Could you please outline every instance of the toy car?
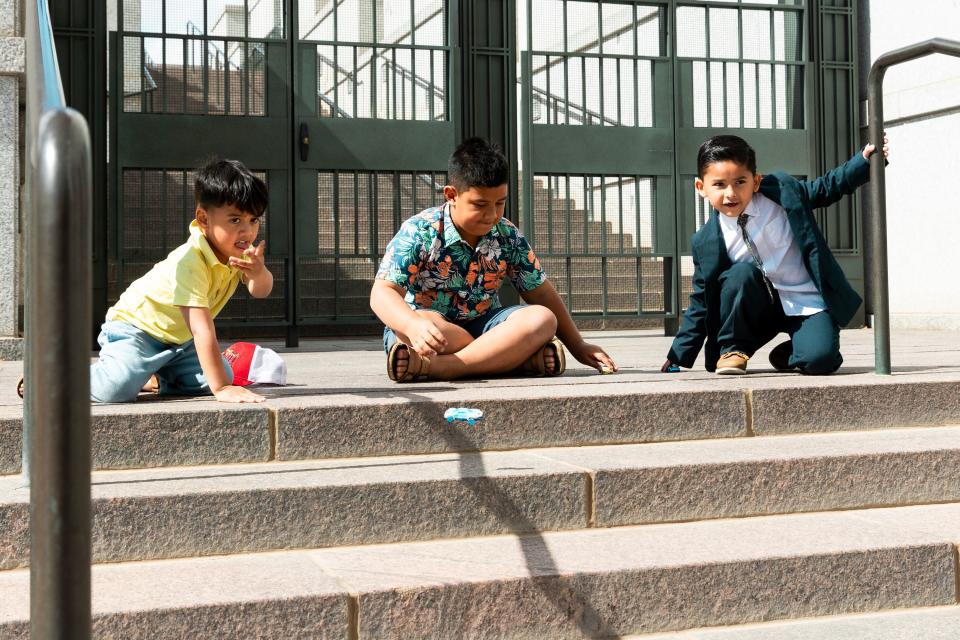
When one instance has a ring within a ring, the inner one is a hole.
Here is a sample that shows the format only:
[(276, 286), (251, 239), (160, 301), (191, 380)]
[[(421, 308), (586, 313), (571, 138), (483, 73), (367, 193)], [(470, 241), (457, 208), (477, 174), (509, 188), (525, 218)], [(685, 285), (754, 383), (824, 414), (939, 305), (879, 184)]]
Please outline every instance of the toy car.
[(445, 410), (444, 417), (449, 424), (455, 421), (465, 421), (471, 426), (475, 425), (477, 421), (483, 419), (483, 414), (482, 410), (462, 407), (456, 407)]

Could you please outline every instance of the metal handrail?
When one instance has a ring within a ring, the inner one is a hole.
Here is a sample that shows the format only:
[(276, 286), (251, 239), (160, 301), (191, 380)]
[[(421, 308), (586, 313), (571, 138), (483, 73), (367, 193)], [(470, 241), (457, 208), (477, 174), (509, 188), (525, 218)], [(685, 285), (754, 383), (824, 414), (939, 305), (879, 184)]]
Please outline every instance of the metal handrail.
[(887, 68), (915, 59), (937, 53), (960, 57), (960, 42), (941, 38), (935, 38), (885, 53), (874, 62), (868, 76), (869, 141), (876, 145), (877, 151), (871, 158), (870, 174), (871, 180), (870, 192), (874, 219), (866, 238), (869, 248), (870, 261), (867, 266), (870, 276), (875, 344), (875, 374), (887, 375), (891, 373), (890, 353), (889, 306), (886, 217), (885, 172), (884, 156), (881, 152), (883, 145), (883, 99), (882, 84)]
[(92, 298), (91, 154), (88, 127), (81, 114), (65, 105), (47, 0), (25, 2), (26, 82), (27, 111), (24, 220), (26, 256), (25, 285), (25, 388), (23, 469), (30, 482), (31, 547), (30, 637), (35, 640), (91, 637), (90, 563), (90, 423), (89, 368)]

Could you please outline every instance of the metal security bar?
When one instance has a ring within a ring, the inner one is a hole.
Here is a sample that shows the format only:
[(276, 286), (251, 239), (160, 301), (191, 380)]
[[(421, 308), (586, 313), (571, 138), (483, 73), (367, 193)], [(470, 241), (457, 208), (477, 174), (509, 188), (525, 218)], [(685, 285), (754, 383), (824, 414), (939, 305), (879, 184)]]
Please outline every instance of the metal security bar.
[(362, 322), (369, 314), (369, 296), (374, 276), (387, 244), (405, 219), (429, 207), (444, 203), (442, 190), (447, 175), (439, 172), (373, 172), (345, 171), (321, 171), (317, 173), (316, 235), (317, 241), (311, 257), (301, 258), (299, 266), (299, 321), (305, 324), (318, 324), (333, 321)]
[(644, 176), (609, 175), (562, 175), (536, 174), (534, 178), (532, 211), (526, 233), (535, 239), (535, 251), (572, 313), (583, 315), (611, 315), (660, 316), (666, 312), (663, 284), (664, 269), (669, 263), (669, 256), (656, 256), (653, 247), (655, 234), (656, 178)]
[(580, 317), (666, 317), (673, 312), (674, 256), (672, 157), (661, 152), (672, 145), (673, 129), (669, 43), (670, 4), (663, 2), (580, 2), (576, 0), (527, 0), (526, 46), (521, 77), (524, 98), (525, 148), (523, 172), (524, 196), (523, 230), (571, 312)]
[(405, 219), (443, 201), (444, 170), (459, 127), (459, 57), (453, 32), (459, 3), (442, 0), (381, 0), (358, 2), (332, 0), (328, 3), (297, 2), (296, 83), (297, 126), (311, 142), (302, 146), (297, 167), (296, 197), (297, 201), (296, 322), (303, 326), (367, 325), (377, 321), (369, 309), (369, 293), (383, 249)]
[(718, 4), (707, 6), (680, 3), (676, 10), (678, 27), (677, 52), (683, 76), (690, 78), (693, 91), (693, 126), (698, 127), (785, 129), (804, 129), (804, 7), (781, 4), (769, 7), (757, 5), (725, 6)]
[(395, 0), (365, 4), (333, 2), (328, 10), (311, 15), (307, 7), (300, 5), (300, 39), (304, 46), (316, 50), (317, 116), (324, 118), (366, 118), (392, 120), (441, 121), (449, 119), (447, 82), (450, 57), (446, 25), (446, 8), (443, 0)]
[(233, 38), (207, 36), (193, 22), (187, 22), (187, 35), (174, 36), (164, 33), (154, 34), (130, 31), (125, 32), (122, 45), (124, 49), (123, 109), (125, 113), (152, 113), (173, 114), (265, 116), (266, 50), (269, 40), (237, 37)]
[[(89, 343), (91, 328), (91, 206), (92, 188), (90, 140), (86, 122), (79, 113), (65, 106), (47, 0), (36, 0), (25, 4), (27, 56), (27, 134), (26, 178), (28, 185), (25, 224), (27, 262), (25, 296), (26, 330), (25, 369), (25, 442), (23, 462), (31, 487), (30, 522), (31, 607), (30, 636), (33, 640), (89, 639), (91, 630), (90, 565), (90, 444)], [(49, 384), (53, 371), (69, 384)]]
[(935, 38), (885, 53), (876, 60), (871, 68), (868, 79), (869, 139), (879, 150), (871, 157), (871, 198), (874, 220), (867, 240), (872, 250), (867, 253), (871, 258), (868, 268), (873, 299), (875, 347), (875, 374), (886, 375), (891, 374), (890, 351), (888, 280), (886, 230), (885, 164), (883, 154), (879, 152), (883, 145), (883, 97), (882, 86), (884, 75), (889, 67), (932, 54), (939, 53), (960, 58), (960, 42), (941, 38)]

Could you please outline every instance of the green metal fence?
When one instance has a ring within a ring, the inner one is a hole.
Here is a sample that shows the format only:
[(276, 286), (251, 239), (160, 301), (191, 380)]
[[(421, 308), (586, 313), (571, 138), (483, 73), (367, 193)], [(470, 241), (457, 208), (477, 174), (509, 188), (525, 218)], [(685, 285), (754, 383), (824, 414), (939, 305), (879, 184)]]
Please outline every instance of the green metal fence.
[(300, 326), (371, 322), (367, 299), (375, 268), (390, 237), (403, 219), (438, 201), (447, 156), (455, 140), (458, 82), (452, 70), (459, 60), (449, 29), (455, 18), (444, 0), (400, 0), (365, 2), (354, 0), (251, 0), (233, 4), (222, 0), (120, 0), (112, 52), (111, 103), (113, 108), (112, 169), (115, 185), (108, 297), (111, 303), (129, 283), (182, 241), (193, 213), (192, 170), (211, 155), (239, 158), (268, 181), (271, 195), (262, 235), (267, 242), (268, 263), (275, 276), (274, 293), (266, 300), (253, 300), (241, 290), (220, 315), (219, 325), (246, 327), (286, 327), (292, 343)]
[(676, 248), (674, 211), (673, 142), (672, 65), (669, 55), (669, 4), (638, 2), (581, 2), (570, 0), (527, 0), (526, 49), (522, 55), (524, 215), (523, 228), (574, 315), (664, 317), (675, 313), (672, 302)]
[[(722, 132), (743, 135), (757, 150), (761, 172), (779, 169), (804, 177), (832, 166), (819, 152), (824, 121), (837, 121), (817, 100), (821, 92), (811, 48), (819, 52), (824, 44), (810, 35), (823, 10), (802, 2), (702, 0), (584, 2), (577, 0), (527, 0), (522, 60), (519, 79), (523, 101), (524, 228), (577, 316), (653, 316), (675, 321), (688, 293), (692, 266), (688, 238), (706, 221), (709, 211), (693, 190), (697, 147), (708, 137)], [(858, 221), (831, 217), (826, 225), (829, 239), (857, 254), (858, 248), (848, 243)], [(852, 15), (852, 7), (832, 8), (832, 14)], [(853, 150), (848, 136), (833, 145)], [(830, 97), (850, 101), (849, 93)]]
[[(486, 0), (464, 4), (437, 0), (119, 0), (117, 32), (111, 39), (111, 197), (108, 300), (185, 238), (185, 223), (191, 217), (190, 171), (211, 154), (239, 158), (266, 177), (272, 195), (263, 234), (268, 240), (268, 261), (277, 278), (273, 296), (256, 302), (241, 292), (223, 313), (221, 325), (286, 327), (293, 339), (300, 328), (374, 323), (366, 302), (371, 280), (386, 243), (403, 219), (440, 200), (447, 154), (461, 136), (480, 132), (517, 149), (521, 189), (508, 214), (520, 223), (572, 312), (582, 318), (661, 318), (673, 323), (682, 309), (692, 267), (687, 242), (707, 214), (692, 188), (696, 149), (704, 139), (718, 132), (739, 132), (757, 148), (761, 172), (780, 168), (799, 176), (814, 175), (844, 159), (855, 146), (854, 9), (849, 1), (671, 0), (606, 1), (564, 0)], [(856, 203), (847, 202), (817, 214), (827, 237), (855, 285), (863, 282)], [(516, 78), (503, 73), (516, 60)]]

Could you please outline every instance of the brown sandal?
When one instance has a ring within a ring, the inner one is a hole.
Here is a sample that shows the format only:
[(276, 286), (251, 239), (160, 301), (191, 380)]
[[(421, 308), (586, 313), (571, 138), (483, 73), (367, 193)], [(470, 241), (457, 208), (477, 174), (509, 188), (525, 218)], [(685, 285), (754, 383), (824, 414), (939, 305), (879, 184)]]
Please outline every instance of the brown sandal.
[[(387, 369), (388, 377), (392, 380), (399, 383), (424, 381), (429, 379), (429, 370), (431, 362), (429, 358), (420, 355), (406, 345), (398, 341), (390, 349), (387, 356)], [(396, 372), (399, 349), (406, 349), (408, 356), (408, 361), (407, 368), (402, 376), (398, 376)]]
[[(565, 353), (562, 344), (559, 339), (553, 338), (545, 344), (532, 355), (521, 365), (520, 370), (525, 373), (538, 377), (540, 376), (555, 377), (563, 374), (566, 368), (565, 357)], [(554, 351), (554, 365), (552, 369), (548, 371), (545, 361), (545, 357), (547, 350), (552, 348)]]
[(24, 398), (24, 379), (21, 375), (17, 383), (17, 392), (18, 396), (22, 399)]

